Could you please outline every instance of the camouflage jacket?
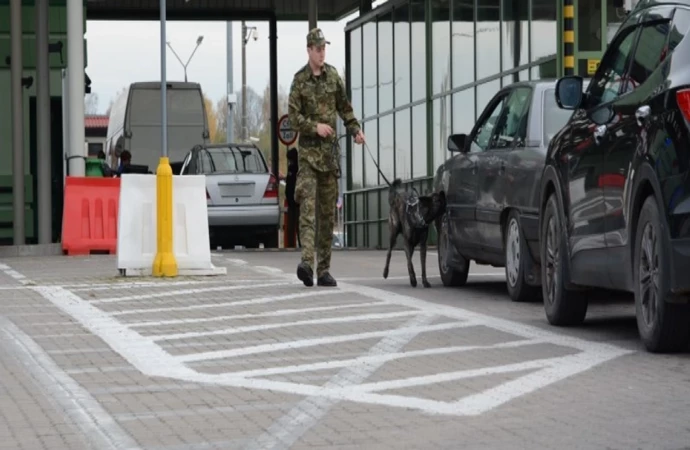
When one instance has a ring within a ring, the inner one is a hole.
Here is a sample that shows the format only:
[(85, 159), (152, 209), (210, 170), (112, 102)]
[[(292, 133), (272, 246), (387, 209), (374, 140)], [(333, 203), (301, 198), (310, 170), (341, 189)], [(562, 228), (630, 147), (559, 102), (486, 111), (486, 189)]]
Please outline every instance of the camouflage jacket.
[[(307, 64), (295, 74), (290, 90), (288, 106), (289, 119), (293, 129), (299, 133), (299, 164), (308, 163), (316, 170), (321, 171), (339, 170), (339, 146), (334, 144), (336, 140), (336, 115), (340, 116), (349, 132), (355, 134), (361, 129), (354, 114), (352, 106), (347, 96), (344, 82), (334, 67), (325, 63), (321, 75), (316, 78)], [(322, 123), (332, 126), (334, 134), (326, 138), (321, 138), (316, 131), (316, 123)]]

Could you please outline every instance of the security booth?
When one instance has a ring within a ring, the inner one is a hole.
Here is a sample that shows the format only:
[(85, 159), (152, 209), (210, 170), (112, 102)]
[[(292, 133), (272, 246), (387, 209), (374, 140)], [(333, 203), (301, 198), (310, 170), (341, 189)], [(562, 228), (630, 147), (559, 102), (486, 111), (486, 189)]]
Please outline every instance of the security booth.
[(561, 33), (561, 42), (559, 46), (560, 55), (558, 75), (579, 75), (585, 77), (592, 77), (597, 69), (602, 56), (618, 29), (638, 0), (565, 0), (559, 2), (560, 16), (564, 20), (560, 23)]

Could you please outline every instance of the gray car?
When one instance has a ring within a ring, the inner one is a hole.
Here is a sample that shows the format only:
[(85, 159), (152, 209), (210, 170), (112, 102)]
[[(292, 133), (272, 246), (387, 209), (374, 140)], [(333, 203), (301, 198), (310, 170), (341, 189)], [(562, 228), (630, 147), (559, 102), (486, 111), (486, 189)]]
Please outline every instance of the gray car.
[(212, 145), (199, 145), (192, 148), (186, 156), (180, 174), (206, 174), (206, 184), (209, 228), (212, 245), (241, 245), (247, 247), (258, 247), (262, 242), (265, 248), (277, 248), (280, 213), (278, 197), (278, 182), (275, 176), (271, 173), (261, 150), (253, 144), (216, 144)]
[(436, 171), (433, 189), (446, 197), (447, 211), (436, 223), (438, 234), (438, 261), (442, 281), (445, 286), (463, 286), (467, 279), (470, 262), (498, 267), (505, 267), (508, 291), (513, 301), (523, 301), (540, 297), (540, 271), (533, 258), (539, 252), (538, 237), (539, 186), (548, 145), (553, 136), (566, 124), (572, 113), (558, 107), (555, 100), (555, 80), (520, 82), (504, 87), (489, 102), (468, 134), (452, 134), (448, 140), (448, 149), (452, 154)]

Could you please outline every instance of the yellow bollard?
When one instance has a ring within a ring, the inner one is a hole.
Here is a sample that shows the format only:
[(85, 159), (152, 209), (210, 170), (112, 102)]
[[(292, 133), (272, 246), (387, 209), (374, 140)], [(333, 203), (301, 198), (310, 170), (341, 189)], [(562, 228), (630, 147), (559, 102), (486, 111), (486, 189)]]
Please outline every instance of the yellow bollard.
[(163, 276), (168, 277), (175, 277), (179, 274), (177, 264), (173, 250), (173, 180), (172, 169), (170, 165), (168, 157), (161, 157), (158, 165), (156, 176), (157, 198), (157, 251), (154, 262), (153, 269), (153, 275), (159, 277)]

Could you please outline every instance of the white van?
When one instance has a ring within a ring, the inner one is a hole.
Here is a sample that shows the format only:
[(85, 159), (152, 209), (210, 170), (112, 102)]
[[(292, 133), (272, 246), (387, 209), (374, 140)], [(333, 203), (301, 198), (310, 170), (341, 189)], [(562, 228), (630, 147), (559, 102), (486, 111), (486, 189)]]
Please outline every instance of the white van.
[[(148, 167), (148, 171), (155, 174), (161, 155), (161, 107), (160, 82), (137, 82), (130, 84), (115, 101), (110, 112), (106, 143), (106, 159), (113, 169), (117, 168), (121, 151), (128, 150), (132, 156), (132, 165)], [(204, 100), (200, 84), (192, 82), (167, 82), (167, 91), (168, 154), (174, 174), (178, 174), (187, 153), (196, 145), (209, 144), (209, 133)]]

